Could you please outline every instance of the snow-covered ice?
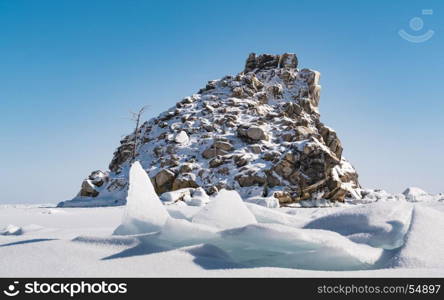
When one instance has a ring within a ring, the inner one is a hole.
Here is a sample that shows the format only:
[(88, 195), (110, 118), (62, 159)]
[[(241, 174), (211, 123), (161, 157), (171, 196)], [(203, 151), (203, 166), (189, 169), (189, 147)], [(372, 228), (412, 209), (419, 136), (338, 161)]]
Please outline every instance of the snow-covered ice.
[[(187, 205), (187, 201), (163, 202), (155, 194), (144, 170), (137, 162), (130, 171), (131, 183), (126, 207), (76, 208), (57, 208), (44, 206), (0, 205), (0, 231), (7, 234), (0, 234), (0, 276), (103, 277), (167, 276), (232, 277), (283, 277), (425, 277), (444, 276), (444, 262), (441, 253), (444, 248), (444, 201), (433, 201), (411, 202), (400, 198), (376, 201), (369, 204), (348, 204), (309, 208), (296, 208), (286, 207), (272, 208), (242, 201), (236, 191), (223, 191), (207, 199), (209, 203), (198, 206)], [(112, 234), (116, 227), (119, 235)]]
[(322, 217), (316, 219), (307, 224), (305, 228), (330, 230), (341, 234), (358, 243), (364, 243), (376, 247), (387, 249), (392, 249), (400, 247), (404, 242), (404, 236), (409, 227), (412, 214), (412, 205), (408, 203), (404, 202), (399, 203), (395, 202), (383, 202), (359, 206), (342, 210), (338, 212)]
[(193, 217), (192, 221), (195, 223), (204, 224), (222, 229), (234, 228), (256, 223), (257, 222), (253, 214), (249, 211), (241, 197), (237, 192), (233, 191), (221, 190), (209, 204), (204, 207)]

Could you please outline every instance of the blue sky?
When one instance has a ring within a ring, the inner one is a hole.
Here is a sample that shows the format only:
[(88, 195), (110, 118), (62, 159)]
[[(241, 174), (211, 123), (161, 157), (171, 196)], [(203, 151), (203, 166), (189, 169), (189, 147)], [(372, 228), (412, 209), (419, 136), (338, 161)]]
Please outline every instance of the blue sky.
[[(444, 9), (444, 1), (238, 1), (97, 1), (0, 0), (0, 203), (32, 202), (47, 203), (69, 199), (77, 193), (82, 179), (95, 169), (106, 169), (121, 137), (132, 130), (128, 111), (149, 104), (150, 110), (144, 117), (150, 118), (172, 106), (183, 97), (194, 93), (208, 81), (241, 71), (248, 52), (273, 53), (294, 52), (299, 56), (300, 66), (320, 70), (322, 89), (320, 108), (323, 122), (337, 131), (345, 147), (345, 155), (357, 168), (362, 186), (400, 192), (407, 186), (419, 186), (430, 192), (443, 192), (444, 148), (443, 125)], [(417, 36), (434, 29), (435, 35), (425, 43), (412, 43), (402, 39), (397, 33), (401, 29)], [(424, 28), (415, 32), (408, 25), (413, 16), (424, 20)], [(422, 9), (433, 9), (433, 15), (421, 15)]]

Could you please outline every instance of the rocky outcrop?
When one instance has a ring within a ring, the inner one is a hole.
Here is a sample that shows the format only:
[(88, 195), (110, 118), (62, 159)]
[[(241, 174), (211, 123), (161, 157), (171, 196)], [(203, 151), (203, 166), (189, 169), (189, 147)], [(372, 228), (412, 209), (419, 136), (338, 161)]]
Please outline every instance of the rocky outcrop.
[(335, 131), (321, 123), (318, 107), (320, 99), (320, 73), (310, 69), (298, 70), (298, 60), (295, 54), (286, 53), (281, 55), (264, 55), (249, 54), (244, 71), (234, 76), (226, 76), (219, 80), (212, 80), (196, 94), (181, 100), (172, 108), (143, 124), (138, 133), (129, 135), (122, 140), (109, 167), (110, 171), (103, 180), (87, 179), (82, 186), (81, 194), (86, 197), (101, 197), (104, 188), (109, 194), (113, 190), (125, 191), (127, 187), (126, 181), (134, 144), (134, 135), (141, 139), (137, 141), (136, 156), (150, 176), (158, 194), (186, 188), (203, 188), (209, 195), (221, 189), (235, 189), (245, 196), (258, 188), (265, 197), (273, 195), (282, 203), (290, 203), (308, 199), (328, 199), (341, 202), (347, 197), (359, 197), (356, 191), (359, 187), (357, 173), (342, 155), (343, 147)]

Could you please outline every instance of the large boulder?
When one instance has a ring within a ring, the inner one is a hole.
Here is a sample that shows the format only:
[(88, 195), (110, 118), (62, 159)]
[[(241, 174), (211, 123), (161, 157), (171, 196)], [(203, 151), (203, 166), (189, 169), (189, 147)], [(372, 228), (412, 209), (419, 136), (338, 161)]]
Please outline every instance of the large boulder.
[[(343, 201), (348, 197), (360, 198), (358, 176), (354, 168), (343, 156), (343, 146), (336, 132), (321, 122), (319, 110), (320, 92), (320, 72), (309, 69), (298, 70), (298, 60), (295, 54), (287, 53), (281, 55), (248, 55), (244, 70), (236, 75), (210, 81), (199, 92), (181, 100), (173, 107), (141, 125), (137, 134), (133, 133), (123, 138), (110, 164), (110, 172), (98, 173), (82, 182), (81, 194), (87, 197), (100, 197), (105, 190), (107, 196), (127, 191), (127, 173), (134, 154), (150, 175), (157, 194), (176, 190), (202, 188), (208, 195), (222, 189), (239, 190), (244, 195), (251, 195), (252, 191), (261, 190), (261, 197), (274, 197), (284, 204), (310, 199), (328, 199), (334, 201)], [(135, 136), (139, 137), (135, 144)]]

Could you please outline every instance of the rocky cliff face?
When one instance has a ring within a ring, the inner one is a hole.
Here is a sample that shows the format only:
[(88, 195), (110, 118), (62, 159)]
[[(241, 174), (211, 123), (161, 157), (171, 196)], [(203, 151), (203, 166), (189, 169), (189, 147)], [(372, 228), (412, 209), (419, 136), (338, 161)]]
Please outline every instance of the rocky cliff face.
[[(226, 76), (222, 79), (209, 81), (198, 93), (183, 99), (172, 108), (145, 123), (139, 128), (137, 146), (137, 158), (150, 176), (158, 194), (179, 189), (201, 187), (210, 195), (222, 189), (237, 189), (245, 199), (253, 195), (274, 196), (281, 203), (289, 203), (307, 199), (327, 199), (343, 202), (345, 197), (360, 197), (358, 191), (359, 185), (357, 172), (342, 156), (342, 146), (336, 132), (321, 122), (318, 108), (320, 97), (319, 72), (308, 69), (298, 70), (298, 60), (295, 54), (269, 55), (258, 55), (249, 54), (244, 70), (235, 76)], [(116, 205), (124, 203), (127, 186), (128, 171), (135, 141), (135, 134), (130, 134), (121, 140), (107, 172), (95, 171), (82, 183), (79, 195), (70, 202), (65, 202), (61, 205)]]

